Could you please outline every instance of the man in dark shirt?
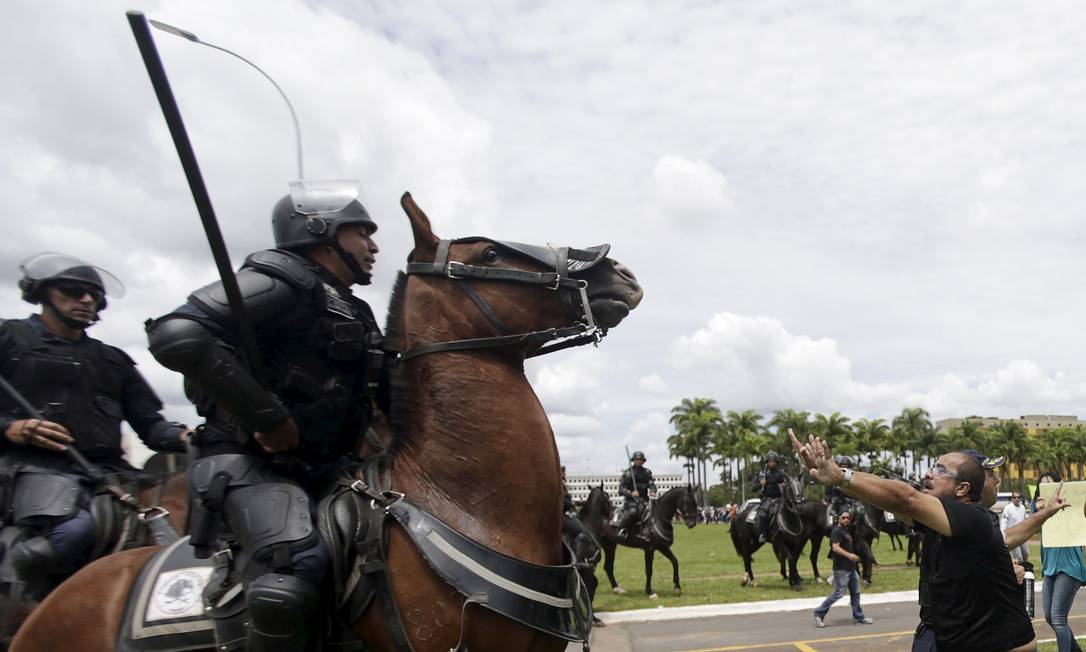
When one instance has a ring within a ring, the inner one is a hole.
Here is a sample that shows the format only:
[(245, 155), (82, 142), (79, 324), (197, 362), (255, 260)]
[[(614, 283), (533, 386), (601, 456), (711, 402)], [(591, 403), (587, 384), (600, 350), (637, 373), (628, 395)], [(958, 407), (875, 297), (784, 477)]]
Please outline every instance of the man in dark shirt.
[(936, 644), (942, 650), (989, 652), (1028, 652), (1036, 649), (1036, 639), (1031, 622), (1025, 611), (1021, 590), (1016, 581), (1006, 544), (995, 523), (980, 503), (985, 482), (985, 471), (975, 459), (964, 453), (951, 453), (941, 456), (925, 477), (926, 494), (902, 482), (883, 479), (870, 474), (841, 469), (834, 460), (826, 443), (812, 435), (806, 444), (801, 443), (790, 433), (793, 445), (814, 478), (823, 484), (839, 487), (848, 495), (893, 513), (915, 525), (925, 536), (922, 573), (929, 580), (920, 587), (921, 604), (930, 610)]
[(853, 538), (849, 530), (852, 523), (852, 517), (849, 511), (842, 511), (838, 517), (838, 524), (831, 532), (831, 549), (833, 561), (834, 590), (813, 613), (815, 626), (821, 628), (825, 626), (824, 620), (831, 606), (848, 591), (850, 595), (853, 623), (858, 624), (871, 624), (873, 619), (864, 615), (860, 603), (860, 585), (857, 567), (860, 557), (854, 553)]
[[(25, 594), (37, 599), (89, 560), (98, 534), (88, 506), (96, 488), (92, 476), (65, 451), (72, 445), (99, 470), (126, 481), (141, 475), (123, 458), (121, 423), (126, 420), (148, 447), (161, 451), (184, 452), (189, 429), (180, 424), (167, 422), (160, 413), (164, 406), (125, 352), (91, 337), (85, 331), (97, 322), (109, 299), (123, 295), (123, 285), (108, 271), (64, 254), (44, 253), (30, 257), (20, 265), (22, 300), (41, 306), (41, 312), (24, 319), (0, 320), (0, 374), (40, 413), (41, 419), (26, 413), (16, 397), (0, 391), (0, 485), (12, 487), (6, 498), (7, 523), (26, 531), (6, 553), (19, 582), (26, 584)], [(10, 583), (12, 577), (0, 577), (0, 585)]]

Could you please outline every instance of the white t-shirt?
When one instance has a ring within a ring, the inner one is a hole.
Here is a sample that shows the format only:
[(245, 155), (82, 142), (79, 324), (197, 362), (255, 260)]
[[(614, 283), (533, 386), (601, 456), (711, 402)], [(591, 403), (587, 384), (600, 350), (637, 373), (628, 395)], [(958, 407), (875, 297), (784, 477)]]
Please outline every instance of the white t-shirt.
[(1026, 508), (1024, 504), (1015, 506), (1012, 502), (1005, 506), (1001, 516), (1000, 525), (1003, 531), (1020, 523), (1026, 518)]

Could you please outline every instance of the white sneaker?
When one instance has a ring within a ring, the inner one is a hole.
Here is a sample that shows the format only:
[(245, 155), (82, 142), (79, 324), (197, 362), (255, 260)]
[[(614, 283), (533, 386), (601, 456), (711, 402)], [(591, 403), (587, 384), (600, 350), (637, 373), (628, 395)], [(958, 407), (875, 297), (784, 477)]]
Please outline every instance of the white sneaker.
[(823, 628), (826, 626), (822, 618), (814, 614), (814, 626), (817, 628)]
[(868, 625), (873, 623), (873, 619), (870, 617), (866, 617), (861, 620), (857, 621), (853, 621), (855, 625)]

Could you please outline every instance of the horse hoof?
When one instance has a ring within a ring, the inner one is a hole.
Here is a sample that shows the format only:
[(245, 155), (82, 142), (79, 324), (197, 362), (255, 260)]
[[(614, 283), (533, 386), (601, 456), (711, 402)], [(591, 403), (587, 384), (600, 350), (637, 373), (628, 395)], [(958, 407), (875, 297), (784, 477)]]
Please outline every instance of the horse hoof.
[(654, 592), (655, 593), (648, 594), (648, 598), (651, 600), (658, 600), (659, 598), (658, 594)]
[(674, 595), (678, 596), (682, 596), (682, 591), (681, 587), (674, 587), (673, 590)]
[(793, 591), (797, 591), (797, 592), (802, 590), (802, 585), (798, 584), (793, 584), (789, 586)]
[(815, 578), (816, 584), (826, 584), (826, 581), (821, 577), (817, 577)]
[(750, 583), (751, 579), (749, 575), (745, 574), (744, 575), (741, 581), (741, 586), (745, 587), (746, 586)]
[(752, 581), (751, 583), (751, 587), (753, 588), (757, 588), (761, 586), (757, 581)]
[(621, 595), (626, 595), (627, 591), (621, 587), (615, 586), (617, 587), (613, 587), (612, 591), (614, 594)]

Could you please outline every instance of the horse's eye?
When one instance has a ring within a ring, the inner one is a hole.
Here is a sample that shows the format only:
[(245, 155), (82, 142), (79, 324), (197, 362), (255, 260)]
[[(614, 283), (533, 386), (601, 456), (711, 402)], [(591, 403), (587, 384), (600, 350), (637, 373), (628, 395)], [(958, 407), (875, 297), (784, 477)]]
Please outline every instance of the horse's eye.
[(483, 254), (483, 258), (485, 262), (490, 263), (495, 263), (499, 260), (500, 256), (498, 252), (495, 248), (488, 248)]

